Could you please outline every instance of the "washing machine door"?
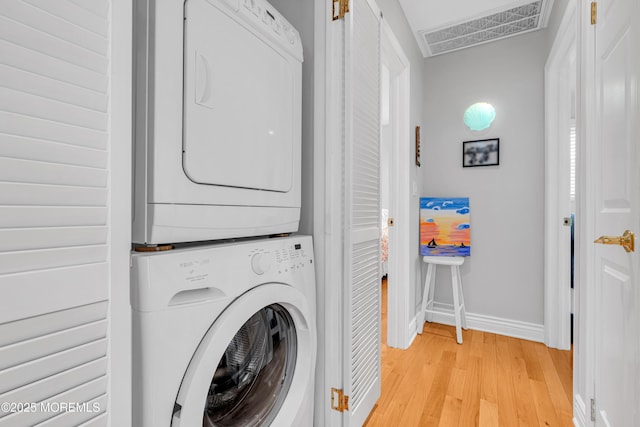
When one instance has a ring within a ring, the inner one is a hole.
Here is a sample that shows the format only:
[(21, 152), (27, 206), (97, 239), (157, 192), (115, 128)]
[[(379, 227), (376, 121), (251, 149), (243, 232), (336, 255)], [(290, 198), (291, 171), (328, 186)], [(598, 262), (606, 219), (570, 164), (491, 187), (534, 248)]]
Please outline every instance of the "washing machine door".
[(171, 427), (202, 427), (289, 425), (298, 419), (304, 396), (314, 376), (315, 346), (315, 332), (307, 303), (302, 294), (292, 287), (280, 284), (266, 284), (253, 289), (239, 298), (225, 310), (209, 329), (196, 351), (185, 374), (174, 408)]

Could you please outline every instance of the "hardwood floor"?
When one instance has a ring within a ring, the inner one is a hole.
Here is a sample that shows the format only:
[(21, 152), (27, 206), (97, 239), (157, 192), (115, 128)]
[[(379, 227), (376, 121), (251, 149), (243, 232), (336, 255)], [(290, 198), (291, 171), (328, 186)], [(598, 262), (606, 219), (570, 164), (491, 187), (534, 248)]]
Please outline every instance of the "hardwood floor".
[(386, 347), (386, 280), (383, 286), (382, 394), (365, 427), (388, 426), (459, 426), (463, 427), (480, 426), (572, 426), (572, 352), (550, 349), (539, 343), (471, 330), (463, 331), (463, 345), (456, 344), (454, 327), (426, 322), (424, 333), (418, 336), (407, 351)]

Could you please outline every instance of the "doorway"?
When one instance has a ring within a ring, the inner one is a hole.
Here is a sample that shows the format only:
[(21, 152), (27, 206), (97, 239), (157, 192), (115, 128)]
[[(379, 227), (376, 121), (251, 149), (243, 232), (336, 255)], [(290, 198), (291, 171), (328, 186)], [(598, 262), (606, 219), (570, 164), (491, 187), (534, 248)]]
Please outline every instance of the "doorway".
[(545, 67), (545, 120), (546, 124), (545, 195), (545, 301), (544, 308), (545, 344), (550, 347), (565, 350), (570, 349), (572, 340), (573, 284), (573, 231), (576, 194), (575, 189), (576, 127), (576, 38), (577, 32), (575, 3), (570, 2), (565, 11), (561, 25)]
[(387, 278), (388, 297), (387, 302), (387, 344), (391, 347), (407, 349), (415, 332), (410, 295), (411, 289), (409, 275), (412, 268), (409, 255), (410, 249), (411, 218), (410, 213), (410, 168), (406, 166), (411, 164), (410, 129), (410, 63), (403, 49), (387, 23), (383, 19), (381, 35), (381, 143), (380, 151), (381, 165), (381, 217), (387, 216), (381, 221), (387, 226), (385, 231), (387, 242), (383, 247), (388, 255), (382, 259), (382, 268)]

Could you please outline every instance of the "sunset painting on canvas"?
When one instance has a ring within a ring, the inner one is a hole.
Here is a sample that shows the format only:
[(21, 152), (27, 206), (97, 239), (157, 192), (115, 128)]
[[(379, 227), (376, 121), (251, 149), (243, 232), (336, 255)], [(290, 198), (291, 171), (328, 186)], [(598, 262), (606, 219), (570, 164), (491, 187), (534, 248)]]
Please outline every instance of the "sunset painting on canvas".
[(469, 198), (445, 198), (425, 197), (420, 199), (420, 251), (422, 256), (470, 256), (470, 217)]

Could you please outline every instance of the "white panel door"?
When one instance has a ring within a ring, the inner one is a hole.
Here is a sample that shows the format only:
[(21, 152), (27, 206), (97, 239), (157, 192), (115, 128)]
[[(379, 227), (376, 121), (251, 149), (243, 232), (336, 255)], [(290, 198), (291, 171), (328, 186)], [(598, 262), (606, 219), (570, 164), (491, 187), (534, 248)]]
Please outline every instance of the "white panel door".
[[(611, 0), (598, 2), (598, 21), (596, 25), (595, 68), (595, 116), (596, 134), (594, 154), (595, 169), (590, 175), (595, 179), (595, 235), (620, 236), (625, 230), (640, 231), (639, 209), (640, 195), (640, 164), (639, 160), (640, 146), (638, 95), (639, 73), (638, 29), (639, 5), (637, 0)], [(594, 251), (595, 356), (595, 426), (626, 426), (637, 425), (640, 414), (640, 326), (639, 251), (628, 252), (618, 245), (596, 245)]]
[(380, 234), (380, 164), (379, 160), (380, 142), (380, 31), (379, 10), (366, 0), (353, 0), (350, 5), (351, 11), (346, 17), (345, 58), (345, 206), (345, 246), (344, 251), (345, 297), (344, 388), (345, 394), (349, 396), (349, 410), (345, 412), (344, 426), (359, 426), (363, 424), (380, 395), (381, 385), (380, 362)]

